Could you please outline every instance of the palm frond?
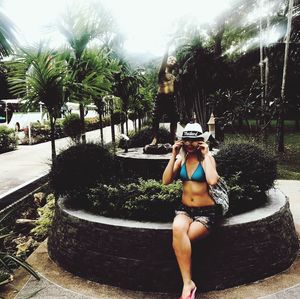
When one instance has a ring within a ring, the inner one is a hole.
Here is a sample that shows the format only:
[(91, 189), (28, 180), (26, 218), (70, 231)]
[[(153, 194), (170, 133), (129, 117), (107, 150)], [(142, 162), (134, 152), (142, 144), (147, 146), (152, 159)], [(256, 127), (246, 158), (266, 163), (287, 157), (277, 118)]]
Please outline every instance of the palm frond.
[(32, 275), (38, 280), (40, 280), (40, 278), (38, 274), (34, 270), (28, 263), (15, 256), (7, 254), (5, 257), (12, 260), (18, 264), (18, 265), (22, 267)]

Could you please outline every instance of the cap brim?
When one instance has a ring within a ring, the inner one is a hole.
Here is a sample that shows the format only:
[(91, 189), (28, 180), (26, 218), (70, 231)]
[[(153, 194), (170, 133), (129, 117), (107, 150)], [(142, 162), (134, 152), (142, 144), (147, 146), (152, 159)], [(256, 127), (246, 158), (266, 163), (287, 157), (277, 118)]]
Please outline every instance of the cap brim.
[(205, 143), (209, 138), (211, 134), (211, 133), (207, 131), (208, 132), (205, 132), (198, 136), (177, 136), (179, 139), (184, 140), (198, 140), (203, 138)]

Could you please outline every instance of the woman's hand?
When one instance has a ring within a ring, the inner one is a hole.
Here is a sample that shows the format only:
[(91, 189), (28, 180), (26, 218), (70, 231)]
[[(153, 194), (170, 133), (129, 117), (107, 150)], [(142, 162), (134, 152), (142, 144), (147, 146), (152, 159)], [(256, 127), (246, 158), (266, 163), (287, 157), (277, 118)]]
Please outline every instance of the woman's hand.
[(176, 141), (172, 147), (172, 155), (175, 157), (178, 155), (180, 150), (183, 145), (183, 141), (179, 140), (181, 141)]
[(209, 149), (208, 144), (203, 141), (200, 141), (199, 144), (198, 148), (203, 156), (205, 156), (209, 153)]

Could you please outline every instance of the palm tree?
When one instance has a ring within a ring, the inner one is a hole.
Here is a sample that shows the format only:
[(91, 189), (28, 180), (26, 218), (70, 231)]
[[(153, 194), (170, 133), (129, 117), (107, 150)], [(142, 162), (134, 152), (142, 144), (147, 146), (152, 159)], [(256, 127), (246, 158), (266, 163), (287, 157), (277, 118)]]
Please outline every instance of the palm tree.
[(113, 22), (111, 16), (103, 7), (98, 5), (97, 8), (89, 7), (78, 7), (67, 12), (63, 19), (59, 25), (59, 30), (65, 37), (72, 50), (74, 58), (69, 61), (69, 65), (73, 73), (72, 77), (73, 81), (73, 88), (70, 89), (70, 99), (79, 102), (81, 123), (82, 123), (82, 140), (85, 144), (86, 140), (84, 121), (84, 106), (89, 99), (78, 95), (82, 92), (78, 92), (83, 85), (82, 83), (85, 79), (85, 73), (84, 66), (82, 63), (83, 56), (90, 42), (96, 39), (100, 39), (107, 36), (107, 32), (109, 32)]
[(135, 100), (138, 96), (140, 87), (145, 83), (145, 77), (137, 70), (132, 69), (131, 67), (123, 58), (119, 58), (120, 71), (115, 74), (114, 79), (114, 95), (120, 98), (122, 102), (122, 110), (125, 114), (126, 133), (128, 136), (128, 111), (130, 106), (130, 102)]
[[(100, 125), (100, 129), (101, 141), (103, 144), (102, 119), (103, 108), (104, 104), (103, 97), (111, 92), (112, 86), (112, 82), (114, 74), (119, 71), (119, 66), (116, 60), (112, 59), (104, 50), (86, 50), (82, 58), (81, 66), (84, 79), (83, 80), (77, 95), (88, 100), (85, 101), (86, 104), (89, 101), (94, 103), (97, 107), (97, 111), (99, 115)], [(72, 88), (72, 83), (70, 87)]]
[(15, 35), (16, 31), (16, 28), (12, 21), (2, 12), (0, 10), (0, 58), (1, 60), (4, 56), (8, 56), (13, 53), (13, 45), (16, 45), (17, 43)]
[(59, 56), (55, 55), (53, 51), (49, 50), (44, 51), (40, 49), (35, 53), (30, 53), (27, 51), (23, 51), (23, 55), (12, 62), (13, 66), (9, 79), (10, 90), (14, 94), (22, 97), (25, 108), (34, 107), (38, 107), (40, 102), (43, 102), (49, 114), (51, 131), (52, 162), (56, 159), (55, 139), (54, 135), (55, 131), (55, 121), (59, 114), (64, 101), (64, 84), (68, 79), (65, 61), (60, 60)]

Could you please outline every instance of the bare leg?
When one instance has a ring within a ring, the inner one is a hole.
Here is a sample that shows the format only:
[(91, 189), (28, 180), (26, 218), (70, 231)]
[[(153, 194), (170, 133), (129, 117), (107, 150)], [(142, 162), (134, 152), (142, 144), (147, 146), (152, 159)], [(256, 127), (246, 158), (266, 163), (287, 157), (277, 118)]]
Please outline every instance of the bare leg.
[(173, 225), (173, 246), (177, 260), (181, 273), (183, 281), (183, 285), (182, 298), (187, 298), (191, 292), (195, 285), (191, 277), (191, 252), (192, 254), (191, 242), (188, 236), (188, 232), (191, 222), (192, 224), (192, 219), (185, 215), (179, 214), (174, 218)]
[(153, 138), (151, 143), (149, 144), (152, 145), (156, 145), (158, 140), (157, 139), (158, 132), (159, 128), (159, 123), (162, 116), (162, 112), (160, 107), (161, 105), (160, 103), (161, 99), (159, 95), (156, 95), (154, 109), (152, 114), (153, 118), (152, 127), (152, 134)]
[(188, 234), (189, 239), (192, 241), (199, 240), (197, 239), (202, 239), (209, 235), (209, 230), (201, 223), (197, 221), (193, 221), (189, 227)]

